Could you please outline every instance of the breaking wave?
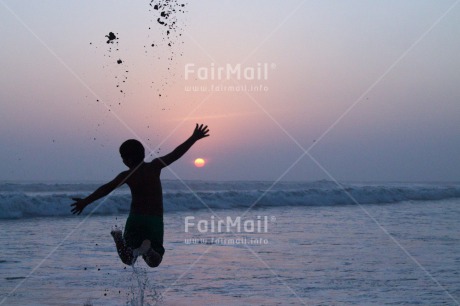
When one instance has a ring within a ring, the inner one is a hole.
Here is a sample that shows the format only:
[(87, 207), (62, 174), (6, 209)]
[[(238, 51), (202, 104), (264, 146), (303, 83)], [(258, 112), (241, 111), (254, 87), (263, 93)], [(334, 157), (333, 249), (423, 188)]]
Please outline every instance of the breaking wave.
[[(248, 207), (256, 203), (255, 207), (298, 206), (325, 206), (363, 204), (386, 204), (407, 201), (429, 201), (456, 198), (460, 198), (460, 184), (342, 184), (343, 188), (330, 181), (308, 182), (289, 182), (279, 183), (273, 186), (271, 182), (209, 182), (191, 181), (184, 184), (177, 181), (167, 181), (163, 184), (164, 192), (164, 212), (195, 210), (206, 209), (206, 205), (214, 209), (224, 209)], [(99, 185), (95, 184), (10, 184), (2, 183), (0, 187), (0, 219), (8, 219), (49, 216), (70, 216), (70, 205), (73, 197), (85, 197)], [(127, 188), (122, 188), (104, 199), (94, 214), (107, 215), (125, 213), (129, 212), (130, 201), (131, 197)]]

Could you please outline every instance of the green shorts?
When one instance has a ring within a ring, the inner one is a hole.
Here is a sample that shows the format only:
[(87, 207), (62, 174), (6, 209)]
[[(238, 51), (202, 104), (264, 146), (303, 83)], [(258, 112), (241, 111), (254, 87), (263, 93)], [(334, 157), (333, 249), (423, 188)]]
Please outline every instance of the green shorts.
[(134, 214), (130, 214), (127, 219), (124, 231), (124, 239), (128, 247), (135, 249), (139, 247), (145, 239), (151, 240), (151, 248), (162, 256), (165, 252), (163, 245), (163, 239), (164, 231), (163, 218), (159, 216), (141, 215)]

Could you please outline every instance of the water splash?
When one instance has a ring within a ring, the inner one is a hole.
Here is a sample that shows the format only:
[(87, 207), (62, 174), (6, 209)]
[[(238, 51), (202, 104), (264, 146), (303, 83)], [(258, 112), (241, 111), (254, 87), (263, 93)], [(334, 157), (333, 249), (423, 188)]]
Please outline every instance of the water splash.
[(148, 275), (149, 273), (145, 268), (137, 267), (136, 264), (132, 264), (133, 273), (131, 278), (130, 297), (128, 301), (127, 301), (126, 305), (131, 306), (149, 306), (160, 305), (163, 299), (158, 287), (150, 283)]

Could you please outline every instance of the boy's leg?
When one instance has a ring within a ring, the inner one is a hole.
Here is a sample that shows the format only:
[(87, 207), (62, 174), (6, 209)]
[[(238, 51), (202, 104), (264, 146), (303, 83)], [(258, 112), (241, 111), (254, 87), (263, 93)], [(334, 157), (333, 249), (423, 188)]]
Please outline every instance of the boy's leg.
[(132, 249), (127, 246), (126, 245), (123, 238), (122, 231), (120, 230), (113, 230), (112, 229), (111, 234), (114, 239), (116, 246), (118, 254), (122, 262), (127, 265), (132, 265), (136, 259), (134, 258)]
[(151, 245), (151, 244), (150, 240), (146, 239), (147, 240), (144, 240), (139, 248), (133, 250), (133, 256), (137, 258), (138, 256), (146, 254), (149, 249), (150, 249)]
[(150, 240), (146, 239), (142, 243), (140, 247), (132, 251), (133, 255), (134, 258), (138, 258), (137, 257), (142, 255), (143, 258), (149, 267), (158, 267), (162, 260), (162, 256), (152, 249)]
[(149, 267), (155, 267), (159, 266), (162, 260), (162, 256), (157, 252), (151, 248), (149, 248), (149, 249), (143, 256), (144, 261), (146, 262)]

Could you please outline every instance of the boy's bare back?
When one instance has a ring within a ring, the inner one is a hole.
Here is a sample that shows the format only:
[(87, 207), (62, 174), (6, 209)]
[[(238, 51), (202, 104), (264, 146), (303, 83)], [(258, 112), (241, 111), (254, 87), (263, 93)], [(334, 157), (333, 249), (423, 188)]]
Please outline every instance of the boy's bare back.
[(130, 211), (135, 214), (163, 216), (163, 205), (162, 188), (160, 178), (162, 163), (158, 158), (149, 163), (143, 163), (136, 168), (123, 172), (126, 177), (126, 184), (130, 187), (132, 198), (131, 207)]

